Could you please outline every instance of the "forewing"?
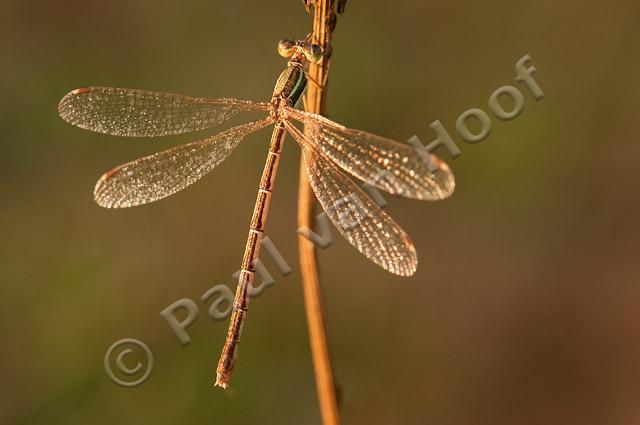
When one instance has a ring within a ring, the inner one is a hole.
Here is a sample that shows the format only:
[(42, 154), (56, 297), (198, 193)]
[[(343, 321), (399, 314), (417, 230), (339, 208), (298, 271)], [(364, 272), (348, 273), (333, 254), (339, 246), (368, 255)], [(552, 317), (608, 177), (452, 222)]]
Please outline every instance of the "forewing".
[(97, 182), (94, 193), (95, 200), (100, 205), (107, 208), (119, 208), (136, 206), (159, 200), (179, 191), (198, 180), (226, 159), (245, 136), (272, 123), (272, 119), (268, 117), (262, 120), (248, 123), (235, 127), (211, 137), (163, 151), (119, 166), (103, 175)]
[(287, 129), (302, 146), (308, 177), (317, 198), (330, 219), (346, 239), (359, 251), (369, 259), (383, 268), (396, 275), (407, 276), (413, 275), (417, 267), (417, 253), (410, 238), (398, 224), (335, 165), (314, 148), (300, 131), (289, 123), (285, 123)]
[(423, 159), (413, 147), (366, 132), (347, 128), (321, 116), (292, 108), (287, 108), (287, 114), (305, 125), (306, 134), (310, 141), (329, 158), (343, 169), (363, 181), (394, 195), (423, 200), (438, 200), (446, 198), (453, 193), (455, 186), (455, 179), (447, 164), (435, 155), (426, 154)]
[(100, 87), (90, 87), (73, 90), (62, 98), (58, 108), (60, 116), (66, 121), (78, 127), (96, 132), (120, 136), (141, 137), (149, 137), (178, 134), (214, 127), (226, 121), (241, 111), (268, 111), (269, 107), (267, 103), (225, 98), (213, 99), (196, 98), (182, 95), (131, 89)]

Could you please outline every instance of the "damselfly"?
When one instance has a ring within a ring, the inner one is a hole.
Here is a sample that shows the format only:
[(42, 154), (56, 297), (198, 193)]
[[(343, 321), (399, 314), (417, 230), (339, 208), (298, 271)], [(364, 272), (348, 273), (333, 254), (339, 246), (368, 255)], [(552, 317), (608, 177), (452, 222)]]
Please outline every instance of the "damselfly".
[[(417, 255), (411, 240), (404, 230), (360, 188), (345, 173), (391, 194), (422, 200), (439, 200), (447, 197), (454, 191), (454, 178), (448, 166), (433, 154), (422, 159), (412, 147), (373, 134), (347, 128), (321, 116), (294, 109), (307, 84), (305, 65), (323, 60), (321, 48), (307, 41), (282, 40), (278, 46), (279, 54), (290, 59), (278, 79), (270, 103), (227, 98), (209, 99), (131, 89), (95, 87), (77, 89), (64, 96), (59, 105), (60, 116), (69, 123), (94, 132), (133, 137), (152, 137), (178, 134), (211, 128), (242, 112), (261, 112), (267, 114), (264, 118), (237, 126), (207, 138), (150, 155), (119, 166), (104, 174), (97, 182), (94, 193), (96, 203), (107, 208), (131, 207), (159, 200), (179, 191), (198, 180), (226, 159), (245, 136), (271, 124), (275, 124), (257, 196), (241, 267), (228, 333), (217, 369), (216, 384), (226, 388), (236, 360), (241, 329), (247, 313), (250, 289), (254, 278), (254, 268), (265, 226), (281, 152), (286, 133), (291, 134), (302, 150), (310, 183), (327, 216), (350, 243), (370, 260), (392, 273), (402, 276), (413, 275), (417, 266)], [(302, 132), (295, 123), (305, 125)]]

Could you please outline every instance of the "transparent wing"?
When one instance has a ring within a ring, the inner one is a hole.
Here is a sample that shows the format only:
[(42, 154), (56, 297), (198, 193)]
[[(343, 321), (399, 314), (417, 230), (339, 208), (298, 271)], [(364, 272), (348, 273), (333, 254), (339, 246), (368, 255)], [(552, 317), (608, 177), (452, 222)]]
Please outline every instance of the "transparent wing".
[(316, 151), (311, 143), (302, 132), (285, 120), (285, 127), (302, 146), (309, 180), (317, 198), (330, 219), (347, 240), (359, 251), (372, 261), (393, 274), (407, 276), (413, 275), (417, 267), (417, 253), (410, 238), (398, 224), (334, 164), (320, 152)]
[(361, 180), (389, 193), (409, 198), (424, 200), (441, 200), (451, 195), (455, 187), (455, 180), (453, 174), (445, 162), (434, 155), (430, 155), (431, 169), (413, 147), (369, 133), (347, 128), (321, 116), (292, 108), (287, 108), (288, 116), (297, 120), (304, 124), (308, 139), (329, 158), (343, 169)]
[(242, 111), (268, 111), (270, 104), (229, 98), (211, 99), (197, 98), (174, 94), (129, 89), (102, 87), (90, 87), (73, 90), (62, 98), (58, 108), (60, 116), (69, 123), (84, 129), (112, 135), (136, 137), (149, 137), (178, 134), (210, 128), (222, 123)]
[(179, 191), (198, 180), (226, 159), (245, 136), (272, 123), (272, 118), (268, 117), (261, 120), (244, 124), (227, 130), (214, 136), (170, 149), (121, 165), (106, 173), (98, 180), (94, 192), (94, 198), (99, 205), (108, 208), (119, 208), (135, 206), (159, 200)]

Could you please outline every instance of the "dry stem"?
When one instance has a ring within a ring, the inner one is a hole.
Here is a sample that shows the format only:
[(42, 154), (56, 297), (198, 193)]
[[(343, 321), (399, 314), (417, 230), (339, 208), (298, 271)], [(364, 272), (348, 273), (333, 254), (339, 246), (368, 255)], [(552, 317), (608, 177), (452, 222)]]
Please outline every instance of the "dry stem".
[[(299, 239), (300, 260), (310, 343), (315, 374), (317, 390), (323, 425), (339, 425), (340, 421), (325, 329), (322, 299), (313, 242), (301, 235)], [(335, 22), (335, 4), (333, 0), (314, 0), (314, 16), (312, 40), (330, 54), (332, 33)], [(329, 55), (319, 64), (310, 64), (309, 75), (316, 83), (310, 82), (307, 87), (305, 102), (307, 111), (320, 114), (324, 114), (324, 99), (326, 95), (326, 83), (329, 67)], [(298, 209), (298, 227), (313, 228), (313, 215), (314, 195), (307, 179), (304, 158), (301, 158)]]

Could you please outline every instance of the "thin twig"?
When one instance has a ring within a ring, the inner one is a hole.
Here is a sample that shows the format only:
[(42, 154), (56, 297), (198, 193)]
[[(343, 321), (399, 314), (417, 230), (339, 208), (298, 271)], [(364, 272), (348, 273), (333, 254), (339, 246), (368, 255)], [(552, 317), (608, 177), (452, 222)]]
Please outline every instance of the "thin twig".
[[(301, 235), (299, 239), (300, 260), (310, 343), (315, 374), (318, 397), (323, 425), (339, 425), (340, 421), (325, 329), (323, 305), (314, 246), (310, 240)], [(305, 101), (306, 109), (310, 112), (323, 114), (327, 79), (331, 49), (332, 32), (335, 25), (335, 0), (308, 0), (304, 3), (309, 7), (313, 3), (314, 13), (312, 42), (321, 46), (327, 54), (321, 64), (310, 64), (309, 75), (316, 83), (308, 84)], [(298, 206), (298, 227), (313, 228), (313, 219), (314, 195), (307, 179), (304, 158), (301, 158)], [(344, 0), (339, 0), (340, 4), (344, 4)]]

